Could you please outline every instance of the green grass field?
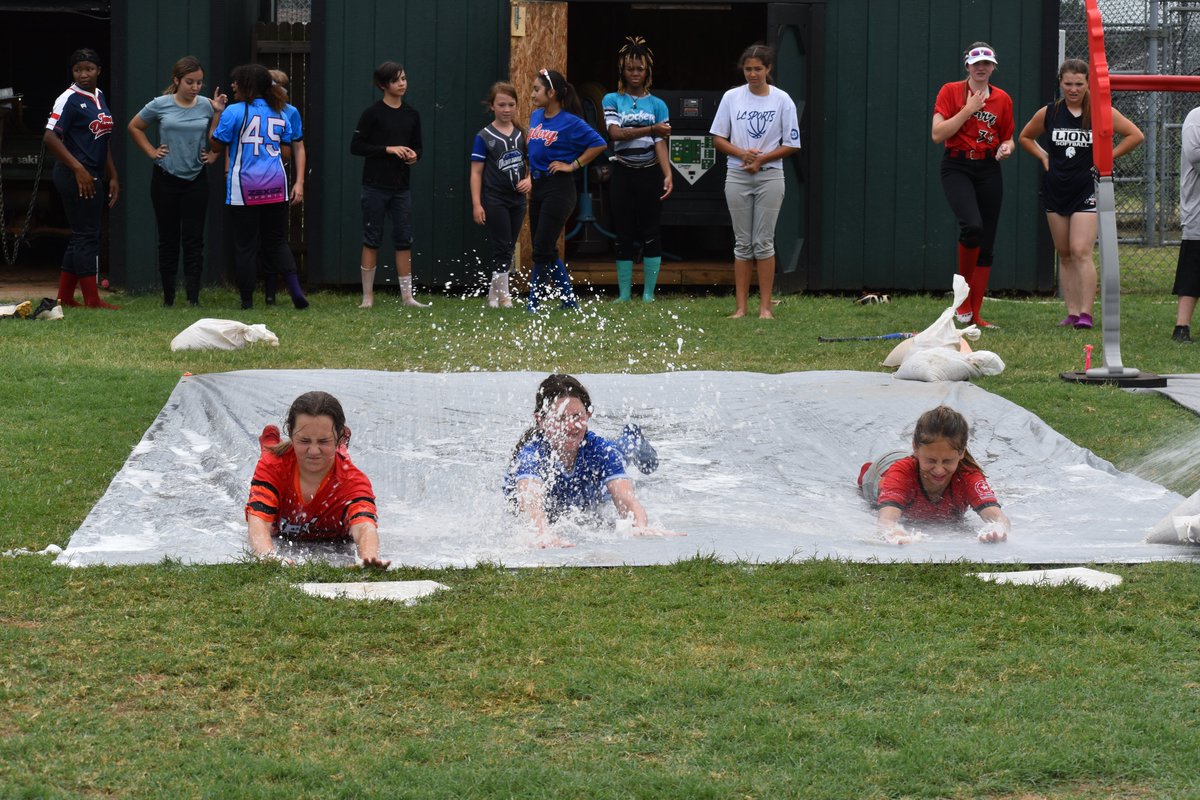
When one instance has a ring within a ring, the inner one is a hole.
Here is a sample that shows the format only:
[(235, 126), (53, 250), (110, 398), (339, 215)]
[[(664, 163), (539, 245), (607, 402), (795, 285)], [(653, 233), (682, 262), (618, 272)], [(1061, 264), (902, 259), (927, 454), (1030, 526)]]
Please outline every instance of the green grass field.
[[(972, 579), (973, 564), (898, 565), (838, 563), (723, 564), (700, 558), (662, 567), (512, 571), (497, 565), (442, 571), (400, 569), (387, 579), (433, 578), (452, 588), (414, 607), (319, 600), (290, 588), (298, 580), (346, 580), (347, 573), (319, 565), (286, 568), (263, 564), (64, 569), (39, 556), (0, 558), (0, 798), (119, 797), (1040, 798), (1200, 797), (1196, 709), (1200, 696), (1200, 584), (1194, 564), (1108, 566), (1127, 582), (1112, 592), (996, 586)], [(878, 369), (889, 343), (817, 344), (817, 335), (868, 335), (922, 329), (947, 305), (947, 297), (898, 297), (890, 305), (858, 307), (845, 298), (786, 297), (774, 322), (725, 320), (731, 299), (666, 296), (651, 306), (591, 306), (588, 314), (534, 321), (520, 311), (486, 311), (480, 301), (437, 297), (430, 311), (408, 311), (389, 296), (368, 313), (351, 296), (319, 292), (304, 314), (285, 307), (242, 313), (229, 292), (206, 292), (204, 309), (161, 309), (153, 297), (124, 298), (121, 312), (73, 312), (57, 323), (1, 321), (0, 549), (65, 544), (154, 418), (181, 374), (256, 368), (344, 368), (429, 371), (510, 370), (643, 373), (682, 369), (748, 370)], [(1071, 439), (1119, 465), (1188, 495), (1200, 487), (1200, 418), (1160, 397), (1064, 383), (1057, 373), (1082, 367), (1084, 343), (1100, 344), (1100, 334), (1054, 328), (1063, 309), (1051, 300), (989, 301), (986, 316), (1004, 326), (978, 343), (1003, 357), (1007, 370), (978, 384), (1029, 409)], [(1123, 299), (1124, 362), (1160, 373), (1200, 371), (1200, 350), (1171, 343), (1174, 298), (1134, 294)], [(169, 339), (201, 315), (264, 322), (281, 337), (280, 348), (172, 354)]]

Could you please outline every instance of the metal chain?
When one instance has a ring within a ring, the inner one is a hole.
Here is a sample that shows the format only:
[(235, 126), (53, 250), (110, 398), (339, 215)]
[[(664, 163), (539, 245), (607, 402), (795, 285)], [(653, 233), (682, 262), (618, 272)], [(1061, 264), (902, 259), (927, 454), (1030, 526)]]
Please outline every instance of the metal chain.
[[(21, 244), (28, 232), (37, 199), (37, 192), (45, 160), (45, 144), (43, 140), (38, 157), (38, 164), (28, 209), (20, 231), (13, 239), (13, 246), (10, 254), (8, 243), (8, 235), (7, 228), (4, 222), (5, 218), (4, 188), (2, 159), (0, 159), (0, 246), (6, 263), (10, 266), (15, 264)], [(3, 136), (3, 125), (0, 123), (0, 152), (2, 152)]]

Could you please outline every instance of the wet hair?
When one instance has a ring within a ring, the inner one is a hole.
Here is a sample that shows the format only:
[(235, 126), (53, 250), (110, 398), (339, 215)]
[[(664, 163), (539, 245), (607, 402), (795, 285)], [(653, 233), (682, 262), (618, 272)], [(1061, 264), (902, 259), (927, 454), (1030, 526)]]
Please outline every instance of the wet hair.
[[(535, 395), (534, 417), (539, 420), (552, 410), (560, 400), (572, 398), (578, 399), (590, 414), (593, 409), (589, 393), (577, 378), (566, 374), (550, 374), (539, 386)], [(513, 452), (514, 458), (527, 443), (537, 437), (542, 436), (537, 424), (527, 429), (518, 440)]]
[(375, 68), (373, 75), (373, 81), (376, 88), (385, 91), (388, 85), (406, 70), (403, 65), (394, 61), (385, 61)]
[(279, 112), (283, 110), (286, 104), (286, 94), (281, 86), (274, 84), (267, 68), (259, 64), (248, 64), (235, 67), (231, 74), (231, 81), (237, 83), (238, 89), (247, 104), (258, 98), (263, 98), (272, 110)]
[[(345, 414), (339, 401), (331, 394), (321, 391), (310, 391), (301, 395), (294, 400), (288, 411), (285, 427), (285, 431), (288, 437), (292, 437), (297, 417), (302, 414), (315, 417), (324, 416), (330, 417), (333, 423), (336, 439), (339, 445), (348, 441), (349, 433), (345, 423)], [(290, 438), (282, 441), (271, 449), (275, 454), (282, 455), (292, 448)]]
[(165, 88), (162, 93), (164, 95), (171, 95), (177, 93), (179, 84), (183, 77), (193, 72), (204, 70), (198, 58), (189, 55), (181, 58), (175, 63), (172, 69), (172, 80)]
[[(515, 86), (506, 81), (497, 81), (490, 87), (487, 98), (483, 101), (484, 107), (490, 110), (499, 95), (505, 95), (513, 98), (519, 104), (519, 95)], [(520, 122), (514, 118), (513, 123), (516, 129), (520, 131), (523, 137), (527, 136), (527, 132)]]
[(644, 38), (640, 36), (626, 36), (624, 45), (619, 49), (617, 62), (618, 80), (617, 78), (618, 92), (625, 93), (624, 70), (626, 64), (632, 61), (641, 61), (645, 66), (646, 74), (643, 86), (644, 91), (649, 92), (652, 85), (654, 55), (652, 50), (648, 47)]
[[(1084, 75), (1085, 80), (1089, 74), (1089, 67), (1086, 61), (1079, 59), (1066, 59), (1060, 66), (1057, 75), (1057, 79), (1060, 83), (1064, 75), (1068, 73)], [(1090, 88), (1084, 93), (1082, 102), (1081, 125), (1087, 130), (1091, 130), (1092, 126), (1090, 103)], [(1056, 113), (1065, 101), (1061, 96), (1055, 103), (1054, 108)]]
[(72, 68), (77, 64), (84, 61), (94, 63), (98, 67), (102, 66), (100, 56), (96, 50), (89, 48), (81, 48), (74, 51), (69, 58), (69, 67)]
[(579, 117), (583, 116), (582, 106), (576, 91), (563, 74), (555, 70), (547, 69), (538, 72), (536, 79), (542, 86), (554, 93), (554, 98), (559, 104), (562, 109)]
[(767, 78), (767, 83), (774, 83), (772, 72), (775, 61), (775, 52), (773, 48), (761, 42), (758, 42), (746, 48), (739, 57), (737, 66), (739, 71), (743, 69), (747, 60), (754, 58), (759, 60), (768, 69)]
[(963, 453), (961, 463), (978, 470), (979, 466), (966, 448), (970, 432), (969, 424), (963, 415), (948, 406), (941, 405), (922, 414), (915, 426), (912, 443), (914, 450), (919, 446), (931, 444), (939, 440), (945, 440), (955, 449)]

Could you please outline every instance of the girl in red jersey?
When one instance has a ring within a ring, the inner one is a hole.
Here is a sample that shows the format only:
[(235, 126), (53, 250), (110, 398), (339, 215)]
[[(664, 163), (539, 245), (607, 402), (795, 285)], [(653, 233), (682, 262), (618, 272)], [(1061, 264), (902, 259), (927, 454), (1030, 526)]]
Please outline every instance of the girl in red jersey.
[(998, 63), (994, 49), (986, 42), (975, 42), (963, 56), (969, 78), (943, 85), (937, 96), (932, 123), (932, 140), (946, 147), (940, 170), (944, 193), (958, 221), (958, 271), (968, 281), (970, 296), (958, 310), (958, 321), (964, 323), (973, 321), (981, 327), (995, 327), (980, 318), (980, 308), (990, 275), (996, 231), (1003, 193), (1002, 179), (999, 163), (1015, 151), (1012, 101), (1008, 94), (988, 82)]
[(281, 440), (279, 428), (268, 424), (260, 437), (261, 456), (255, 470), (245, 511), (250, 548), (257, 556), (276, 556), (274, 537), (300, 541), (354, 541), (362, 566), (386, 569), (391, 562), (380, 558), (375, 499), (370, 481), (351, 461), (348, 454), (349, 429), (339, 400), (327, 393), (313, 390), (296, 398), (288, 412), (286, 427), (291, 440)]
[(887, 453), (863, 465), (858, 480), (864, 495), (878, 510), (878, 528), (888, 542), (903, 545), (916, 539), (900, 525), (901, 518), (934, 522), (952, 522), (961, 519), (970, 507), (985, 521), (985, 528), (978, 534), (981, 542), (998, 542), (1006, 540), (1010, 525), (982, 471), (966, 448), (970, 428), (965, 418), (955, 410), (943, 405), (926, 412), (918, 419), (913, 436), (911, 452), (895, 451)]

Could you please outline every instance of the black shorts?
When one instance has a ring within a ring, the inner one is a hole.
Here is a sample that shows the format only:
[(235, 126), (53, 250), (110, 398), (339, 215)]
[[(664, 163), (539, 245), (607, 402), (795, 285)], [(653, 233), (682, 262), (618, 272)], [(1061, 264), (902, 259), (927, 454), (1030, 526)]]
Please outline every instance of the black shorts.
[(1200, 297), (1200, 240), (1183, 240), (1181, 243), (1175, 279), (1172, 293), (1177, 296)]
[(1043, 208), (1046, 213), (1053, 213), (1063, 216), (1069, 216), (1075, 213), (1094, 213), (1096, 209), (1096, 183), (1094, 177), (1089, 173), (1086, 179), (1081, 178), (1065, 185), (1060, 182), (1051, 182), (1048, 172), (1043, 178), (1041, 193)]

